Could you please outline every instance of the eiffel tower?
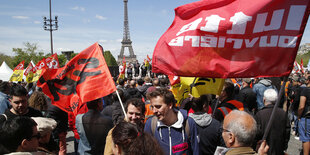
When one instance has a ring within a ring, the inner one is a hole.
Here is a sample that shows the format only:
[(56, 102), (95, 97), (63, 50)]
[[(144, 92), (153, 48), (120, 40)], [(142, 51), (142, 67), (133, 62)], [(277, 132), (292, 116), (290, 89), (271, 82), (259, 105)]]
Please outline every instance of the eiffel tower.
[(125, 55), (125, 58), (126, 62), (135, 62), (136, 60), (136, 55), (134, 53), (132, 46), (132, 41), (130, 39), (129, 27), (128, 16), (128, 11), (127, 6), (128, 0), (124, 0), (124, 25), (123, 36), (122, 45), (120, 53), (120, 55), (118, 55), (118, 63), (122, 62), (124, 56), (124, 52), (125, 48), (128, 48), (129, 52), (130, 55), (128, 56)]

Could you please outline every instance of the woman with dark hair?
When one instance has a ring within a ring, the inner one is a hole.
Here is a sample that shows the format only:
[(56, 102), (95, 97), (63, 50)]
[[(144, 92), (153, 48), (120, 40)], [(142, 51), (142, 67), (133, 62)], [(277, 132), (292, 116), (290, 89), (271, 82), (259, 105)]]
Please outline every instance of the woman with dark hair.
[(136, 125), (128, 122), (120, 122), (120, 123), (116, 125), (116, 126), (112, 132), (112, 137), (114, 145), (113, 146), (113, 151), (114, 155), (140, 155), (144, 154), (153, 155), (162, 155), (163, 153), (159, 145), (155, 139), (151, 136), (147, 134), (140, 132), (139, 131)]
[(128, 150), (128, 155), (162, 155), (164, 154), (157, 141), (154, 137), (147, 133), (144, 133), (140, 135), (133, 141)]

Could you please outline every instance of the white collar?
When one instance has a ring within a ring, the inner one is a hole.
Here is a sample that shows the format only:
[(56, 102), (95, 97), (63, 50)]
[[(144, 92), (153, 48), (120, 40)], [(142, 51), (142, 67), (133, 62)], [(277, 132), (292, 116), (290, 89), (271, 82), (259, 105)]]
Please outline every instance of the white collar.
[(168, 126), (163, 123), (161, 122), (163, 121), (158, 120), (157, 125), (159, 127), (171, 127), (178, 128), (182, 128), (183, 124), (184, 118), (181, 112), (179, 110), (177, 113), (177, 118), (178, 118), (177, 122), (176, 122), (170, 126)]

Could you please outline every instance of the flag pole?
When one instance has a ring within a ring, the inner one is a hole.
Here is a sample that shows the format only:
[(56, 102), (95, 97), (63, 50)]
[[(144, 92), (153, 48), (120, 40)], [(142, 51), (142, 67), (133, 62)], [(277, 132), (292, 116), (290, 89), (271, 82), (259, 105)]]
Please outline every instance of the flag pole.
[(283, 82), (281, 86), (279, 95), (275, 105), (274, 105), (270, 118), (264, 133), (262, 140), (266, 140), (268, 134), (269, 134), (272, 123), (274, 119), (276, 108), (277, 107), (278, 107), (282, 96), (284, 95), (284, 88), (287, 82), (288, 78), (289, 77), (284, 77), (284, 78)]
[(212, 113), (212, 117), (213, 117), (217, 108), (219, 101), (219, 96), (216, 101), (215, 106)]
[(125, 111), (125, 109), (119, 94), (117, 90), (116, 89), (116, 93), (118, 97), (120, 104), (122, 108), (122, 110), (124, 114), (126, 121), (128, 120), (127, 115)]

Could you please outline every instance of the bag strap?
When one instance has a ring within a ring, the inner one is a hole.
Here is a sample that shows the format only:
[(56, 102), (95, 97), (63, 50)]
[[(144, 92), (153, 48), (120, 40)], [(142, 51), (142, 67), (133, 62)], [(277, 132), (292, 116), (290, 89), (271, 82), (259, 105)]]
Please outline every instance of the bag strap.
[(152, 135), (154, 136), (155, 135), (155, 131), (157, 126), (157, 122), (158, 120), (156, 116), (153, 116), (151, 121), (151, 125)]
[(190, 129), (188, 120), (187, 118), (185, 125), (185, 132), (189, 140), (190, 140), (191, 134), (190, 133)]

